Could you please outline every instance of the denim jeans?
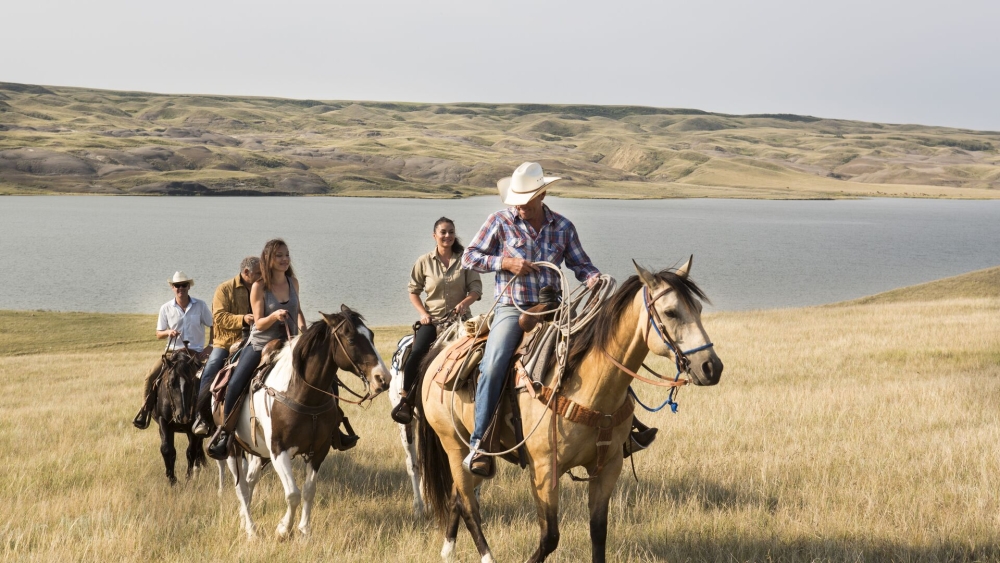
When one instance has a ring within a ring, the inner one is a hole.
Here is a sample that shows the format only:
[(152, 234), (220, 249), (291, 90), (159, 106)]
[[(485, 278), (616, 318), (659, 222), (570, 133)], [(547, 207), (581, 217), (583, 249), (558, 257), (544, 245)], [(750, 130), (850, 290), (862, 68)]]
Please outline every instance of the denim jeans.
[(202, 372), (199, 391), (199, 396), (205, 391), (206, 387), (210, 386), (213, 380), (228, 358), (230, 352), (225, 348), (213, 348)]
[(260, 361), (263, 350), (255, 350), (253, 346), (247, 345), (240, 353), (239, 361), (234, 369), (229, 382), (224, 403), (224, 416), (228, 418), (241, 394), (247, 388)]
[(480, 365), (481, 374), (476, 392), (474, 416), (475, 426), (471, 436), (472, 442), (481, 440), (502, 393), (504, 380), (513, 355), (523, 336), (523, 332), (517, 322), (521, 312), (512, 305), (501, 305), (496, 308), (488, 339)]

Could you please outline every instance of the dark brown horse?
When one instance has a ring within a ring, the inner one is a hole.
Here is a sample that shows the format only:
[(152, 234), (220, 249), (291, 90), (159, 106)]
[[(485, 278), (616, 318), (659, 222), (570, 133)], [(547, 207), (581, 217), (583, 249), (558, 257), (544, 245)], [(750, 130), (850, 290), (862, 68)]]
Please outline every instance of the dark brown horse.
[(155, 389), (156, 398), (153, 416), (159, 427), (161, 442), (160, 451), (164, 461), (167, 477), (172, 486), (177, 481), (174, 470), (176, 455), (174, 440), (175, 433), (183, 433), (187, 435), (189, 443), (186, 453), (188, 463), (186, 475), (190, 479), (194, 468), (205, 464), (206, 460), (202, 446), (203, 438), (192, 433), (192, 427), (199, 384), (196, 374), (202, 365), (191, 352), (182, 349), (164, 354), (160, 378)]
[[(249, 511), (253, 489), (264, 461), (271, 460), (284, 489), (288, 509), (275, 530), (279, 538), (287, 538), (291, 533), (296, 511), (301, 501), (302, 512), (298, 528), (303, 535), (308, 534), (316, 475), (331, 446), (331, 439), (339, 424), (339, 408), (332, 394), (338, 389), (338, 369), (354, 373), (376, 394), (386, 389), (390, 381), (390, 373), (374, 347), (374, 335), (360, 315), (343, 305), (341, 312), (333, 315), (322, 314), (324, 319), (314, 323), (299, 336), (294, 338), (279, 352), (275, 365), (262, 386), (244, 400), (233, 436), (250, 455), (249, 463), (239, 454), (231, 455), (226, 462), (235, 478), (241, 516), (248, 536), (254, 536), (254, 524)], [(291, 461), (294, 456), (304, 456), (307, 462), (306, 479), (301, 491), (295, 483)]]

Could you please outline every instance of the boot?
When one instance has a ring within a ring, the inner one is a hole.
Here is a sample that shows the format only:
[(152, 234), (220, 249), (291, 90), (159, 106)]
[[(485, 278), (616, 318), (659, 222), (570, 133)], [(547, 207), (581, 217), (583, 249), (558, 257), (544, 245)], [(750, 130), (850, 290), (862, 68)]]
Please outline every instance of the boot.
[(143, 406), (132, 421), (133, 425), (138, 429), (143, 430), (149, 427), (150, 421), (150, 410)]
[(409, 424), (412, 420), (412, 405), (410, 404), (410, 400), (406, 392), (401, 392), (401, 397), (400, 401), (392, 410), (390, 414), (391, 418), (396, 422), (400, 424)]
[(655, 439), (658, 429), (649, 427), (644, 424), (633, 416), (632, 428), (629, 435), (629, 442), (624, 445), (623, 457), (627, 458), (633, 453), (643, 450), (649, 447)]
[(332, 447), (338, 451), (345, 451), (355, 447), (360, 438), (354, 431), (346, 417), (342, 417), (342, 424), (347, 432), (341, 431), (338, 426), (332, 437)]
[(214, 435), (211, 442), (207, 448), (207, 452), (210, 457), (217, 460), (226, 460), (229, 456), (229, 448), (231, 437), (231, 433), (225, 430), (223, 426), (219, 426)]
[(480, 441), (477, 440), (470, 443), (470, 452), (462, 462), (464, 467), (472, 474), (486, 479), (493, 477), (495, 473), (494, 460), (492, 456), (484, 455), (480, 447)]
[(199, 412), (196, 417), (194, 422), (192, 426), (192, 433), (197, 436), (208, 436), (210, 433), (210, 428), (207, 422), (203, 419), (201, 414)]

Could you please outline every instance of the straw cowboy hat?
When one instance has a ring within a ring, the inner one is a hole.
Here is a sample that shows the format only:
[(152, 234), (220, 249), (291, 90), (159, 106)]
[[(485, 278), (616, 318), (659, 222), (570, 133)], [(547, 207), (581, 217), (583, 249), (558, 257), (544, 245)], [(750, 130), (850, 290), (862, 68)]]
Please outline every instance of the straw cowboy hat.
[(192, 288), (194, 284), (193, 278), (189, 278), (186, 274), (181, 271), (176, 271), (171, 278), (168, 278), (168, 284), (172, 285), (180, 283), (189, 283)]
[(525, 162), (514, 171), (511, 177), (504, 178), (498, 181), (497, 185), (501, 199), (505, 205), (523, 205), (546, 190), (549, 184), (562, 179), (558, 177), (545, 177), (541, 166), (537, 163)]

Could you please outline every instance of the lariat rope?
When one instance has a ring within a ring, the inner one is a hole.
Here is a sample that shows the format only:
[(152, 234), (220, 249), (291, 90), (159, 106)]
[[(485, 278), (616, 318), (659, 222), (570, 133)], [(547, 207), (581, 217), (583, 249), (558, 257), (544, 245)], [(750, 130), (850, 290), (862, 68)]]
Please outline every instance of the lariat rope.
[[(551, 269), (555, 272), (560, 282), (561, 295), (568, 295), (555, 310), (536, 312), (525, 311), (512, 297), (511, 302), (519, 312), (533, 316), (553, 315), (552, 325), (560, 331), (556, 347), (557, 369), (553, 389), (558, 390), (561, 386), (562, 380), (565, 370), (571, 336), (581, 330), (595, 318), (603, 304), (616, 288), (616, 281), (610, 276), (601, 273), (598, 282), (591, 287), (582, 284), (570, 294), (568, 283), (560, 267), (552, 263), (541, 261), (532, 264)], [(501, 452), (490, 452), (480, 451), (481, 455), (496, 457), (515, 452), (526, 443), (537, 430), (545, 417), (541, 416), (526, 436), (513, 447)], [(494, 312), (502, 296), (509, 291), (511, 285), (518, 275), (514, 275), (504, 286), (495, 299), (491, 307), (477, 328), (475, 338), (479, 338), (490, 314)], [(455, 398), (457, 393), (453, 390), (451, 404), (451, 418), (453, 426), (457, 431), (458, 425), (455, 413)], [(458, 373), (465, 370), (471, 354), (466, 354)], [(551, 410), (557, 393), (553, 393), (546, 404), (547, 410)], [(575, 312), (578, 306), (585, 298), (589, 298), (581, 312)], [(471, 446), (461, 434), (456, 432), (460, 440), (467, 446)]]

